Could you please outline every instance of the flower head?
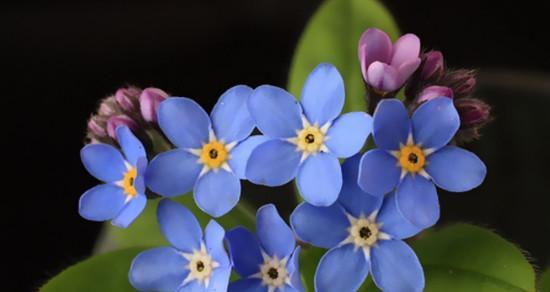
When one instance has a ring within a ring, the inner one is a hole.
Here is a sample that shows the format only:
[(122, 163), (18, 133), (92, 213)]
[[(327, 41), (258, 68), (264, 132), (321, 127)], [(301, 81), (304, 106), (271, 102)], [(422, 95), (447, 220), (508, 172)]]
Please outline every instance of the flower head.
[(345, 95), (342, 77), (334, 66), (327, 64), (321, 64), (314, 69), (307, 79), (303, 89), (300, 103), (288, 92), (278, 87), (263, 85), (255, 89), (248, 103), (249, 110), (263, 136), (267, 141), (262, 143), (252, 151), (246, 169), (246, 178), (257, 184), (276, 186), (287, 183), (296, 177), (298, 188), (303, 198), (312, 204), (326, 206), (331, 204), (336, 200), (342, 184), (341, 170), (338, 158), (349, 157), (360, 151), (371, 130), (372, 118), (364, 112), (352, 112), (339, 116), (343, 108)]
[(385, 198), (372, 196), (362, 191), (357, 184), (360, 154), (345, 161), (343, 166), (344, 186), (337, 202), (329, 207), (317, 207), (305, 202), (298, 206), (291, 215), (291, 225), (300, 239), (315, 246), (329, 249), (320, 261), (315, 274), (315, 291), (321, 292), (330, 291), (357, 291), (370, 272), (376, 285), (383, 291), (422, 291), (424, 287), (423, 269), (413, 250), (402, 240), (417, 234), (421, 230), (410, 223), (401, 214), (397, 207), (394, 192)]
[(231, 271), (231, 265), (223, 244), (225, 231), (216, 221), (211, 220), (206, 227), (204, 237), (198, 221), (192, 213), (185, 207), (168, 199), (163, 199), (159, 204), (157, 215), (161, 231), (172, 247), (161, 247), (147, 250), (137, 255), (133, 261), (129, 273), (129, 279), (132, 286), (141, 291), (175, 291), (179, 292), (188, 291), (226, 291)]
[(244, 227), (237, 227), (227, 232), (226, 238), (235, 271), (240, 275), (241, 279), (229, 285), (229, 291), (266, 291), (270, 292), (295, 291), (303, 291), (298, 264), (300, 249), (297, 245), (292, 231), (279, 215), (274, 205), (269, 204), (262, 207), (258, 210), (256, 218), (256, 225), (257, 237)]
[(227, 90), (220, 98), (216, 104), (210, 116), (195, 102), (189, 98), (177, 97), (171, 97), (161, 103), (158, 110), (159, 126), (167, 137), (177, 148), (157, 155), (151, 162), (146, 175), (146, 183), (151, 190), (161, 195), (168, 197), (183, 195), (193, 189), (196, 203), (204, 211), (214, 217), (220, 216), (231, 210), (238, 202), (241, 190), (240, 179), (244, 179), (244, 168), (250, 149), (263, 139), (255, 137), (248, 138), (254, 128), (254, 124), (248, 112), (246, 104), (252, 89), (246, 86), (239, 85)]
[(404, 84), (418, 68), (421, 62), (420, 55), (420, 40), (415, 34), (406, 34), (401, 37), (392, 45), (390, 38), (385, 32), (375, 28), (370, 28), (363, 33), (359, 41), (358, 50), (359, 59), (364, 80), (369, 85), (375, 89), (382, 92), (392, 92), (401, 88)]
[(116, 129), (116, 135), (124, 156), (113, 146), (99, 143), (86, 145), (81, 151), (81, 159), (85, 167), (91, 175), (106, 183), (101, 184), (85, 192), (81, 197), (79, 203), (79, 212), (82, 217), (94, 221), (102, 221), (111, 220), (114, 225), (125, 228), (131, 224), (144, 208), (146, 204), (145, 187), (143, 178), (147, 164), (146, 154), (143, 145), (132, 133), (128, 127), (123, 126)]
[(473, 153), (455, 146), (446, 146), (460, 127), (459, 115), (453, 104), (453, 100), (447, 97), (438, 97), (423, 103), (414, 113), (410, 119), (403, 103), (396, 99), (381, 101), (374, 115), (373, 128), (374, 141), (379, 148), (368, 151), (361, 159), (358, 182), (361, 188), (367, 193), (378, 196), (395, 191), (398, 207), (406, 218), (419, 227), (424, 228), (435, 224), (439, 217), (439, 205), (435, 185), (452, 192), (464, 192), (476, 187), (482, 183), (486, 174), (486, 168), (482, 161)]

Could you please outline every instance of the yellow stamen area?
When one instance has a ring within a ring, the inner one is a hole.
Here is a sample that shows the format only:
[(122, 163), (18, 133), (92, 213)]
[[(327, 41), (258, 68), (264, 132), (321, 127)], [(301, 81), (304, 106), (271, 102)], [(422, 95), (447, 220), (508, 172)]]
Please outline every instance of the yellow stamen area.
[(213, 141), (203, 146), (201, 151), (200, 158), (201, 162), (210, 168), (215, 169), (219, 168), (227, 161), (228, 157), (228, 151), (225, 145), (218, 141)]
[(134, 182), (137, 176), (137, 169), (135, 168), (130, 168), (124, 175), (123, 181), (122, 184), (124, 192), (127, 196), (133, 197), (137, 195), (137, 191), (134, 186)]
[(400, 166), (405, 170), (412, 173), (416, 173), (420, 171), (424, 168), (426, 161), (426, 155), (420, 147), (416, 145), (406, 145), (401, 147), (398, 156)]
[(298, 134), (296, 141), (297, 148), (303, 151), (308, 153), (312, 153), (320, 151), (322, 146), (324, 145), (325, 139), (325, 135), (322, 130), (318, 127), (314, 126), (308, 126), (301, 130)]

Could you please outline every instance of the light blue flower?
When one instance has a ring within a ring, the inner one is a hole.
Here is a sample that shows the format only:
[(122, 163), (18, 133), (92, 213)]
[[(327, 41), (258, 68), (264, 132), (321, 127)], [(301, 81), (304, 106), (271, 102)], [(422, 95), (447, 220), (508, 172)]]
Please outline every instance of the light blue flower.
[(252, 151), (246, 169), (246, 178), (254, 183), (270, 186), (278, 186), (289, 182), (296, 177), (297, 186), (303, 198), (309, 203), (319, 206), (328, 206), (336, 200), (342, 185), (342, 177), (338, 158), (347, 158), (359, 152), (372, 129), (372, 118), (364, 112), (352, 112), (339, 116), (343, 108), (345, 99), (344, 83), (341, 76), (335, 67), (329, 64), (321, 64), (314, 69), (305, 82), (300, 103), (288, 92), (278, 87), (264, 85), (255, 89), (248, 103), (248, 108), (259, 129), (269, 140), (261, 144)]
[(106, 184), (98, 185), (87, 191), (81, 197), (79, 203), (79, 214), (86, 219), (94, 221), (103, 221), (112, 220), (112, 224), (124, 228), (128, 227), (143, 210), (147, 200), (145, 194), (144, 175), (147, 165), (146, 151), (141, 143), (125, 125), (116, 129), (117, 140), (123, 152), (124, 156), (113, 146), (105, 144), (89, 144), (82, 148), (80, 153), (82, 162), (89, 173)]
[(244, 227), (237, 227), (227, 232), (226, 238), (234, 268), (241, 278), (229, 284), (229, 292), (235, 292), (265, 291), (272, 292), (293, 292), (304, 291), (300, 278), (299, 261), (300, 248), (296, 246), (296, 242), (292, 231), (279, 215), (274, 205), (268, 204), (258, 210), (256, 218), (256, 227), (257, 237)]
[(395, 190), (398, 208), (409, 221), (419, 227), (424, 228), (434, 225), (439, 218), (440, 211), (435, 185), (450, 192), (463, 192), (479, 186), (486, 176), (486, 168), (483, 162), (473, 153), (455, 146), (447, 146), (460, 126), (460, 119), (451, 99), (446, 97), (438, 97), (422, 104), (414, 113), (410, 119), (403, 103), (396, 99), (388, 99), (380, 102), (374, 114), (373, 127), (374, 141), (379, 148), (371, 150), (364, 154), (360, 166), (358, 183), (365, 192), (374, 195), (382, 195)]
[(179, 292), (192, 291), (226, 291), (231, 273), (231, 265), (227, 254), (223, 246), (224, 230), (216, 221), (211, 220), (205, 229), (204, 238), (199, 223), (193, 214), (185, 207), (168, 199), (164, 199), (159, 203), (157, 214), (161, 232), (172, 247), (162, 247), (150, 249), (142, 252), (133, 260), (129, 273), (129, 279), (132, 286), (141, 291), (165, 291), (170, 292), (175, 291)]
[(263, 141), (263, 137), (251, 137), (247, 139), (254, 128), (254, 123), (249, 114), (246, 104), (253, 89), (246, 86), (240, 85), (227, 90), (220, 98), (214, 107), (210, 116), (195, 102), (189, 98), (177, 97), (171, 97), (161, 103), (158, 112), (158, 119), (160, 127), (166, 136), (177, 148), (160, 154), (151, 161), (146, 176), (147, 186), (153, 191), (168, 198), (185, 194), (193, 189), (195, 201), (199, 208), (214, 217), (218, 217), (230, 211), (239, 202), (241, 187), (239, 179), (244, 179), (244, 170), (249, 153), (254, 146)]
[(388, 292), (415, 292), (424, 290), (425, 281), (422, 267), (414, 252), (403, 240), (421, 231), (402, 216), (397, 208), (394, 192), (386, 197), (375, 197), (363, 192), (357, 185), (359, 154), (345, 161), (343, 167), (344, 185), (337, 202), (329, 207), (317, 207), (305, 202), (296, 208), (291, 216), (291, 225), (300, 239), (315, 246), (329, 249), (320, 260), (314, 278), (316, 292), (340, 292), (357, 291), (370, 272), (375, 284), (382, 290)]

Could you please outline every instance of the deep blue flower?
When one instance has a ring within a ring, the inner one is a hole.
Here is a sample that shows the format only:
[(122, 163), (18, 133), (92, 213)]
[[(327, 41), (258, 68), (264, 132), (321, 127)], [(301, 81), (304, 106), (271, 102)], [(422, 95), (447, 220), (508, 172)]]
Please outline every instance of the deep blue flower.
[(116, 129), (117, 140), (123, 152), (124, 156), (113, 146), (105, 144), (87, 144), (80, 152), (82, 162), (89, 173), (106, 184), (98, 185), (87, 191), (81, 197), (79, 203), (79, 212), (82, 217), (94, 221), (103, 221), (112, 220), (112, 224), (124, 228), (128, 227), (143, 210), (147, 200), (145, 194), (144, 175), (147, 165), (146, 151), (141, 143), (125, 125)]
[(161, 103), (158, 112), (159, 126), (167, 137), (177, 148), (160, 154), (151, 161), (146, 176), (147, 186), (153, 191), (168, 198), (185, 194), (193, 189), (195, 200), (199, 208), (214, 217), (220, 216), (231, 210), (239, 202), (241, 187), (239, 179), (244, 179), (244, 171), (247, 159), (252, 147), (264, 139), (260, 137), (251, 137), (247, 139), (254, 128), (254, 123), (249, 114), (246, 104), (253, 89), (246, 86), (240, 85), (227, 90), (220, 98), (214, 107), (210, 116), (195, 102), (189, 98), (177, 97), (171, 97)]
[(372, 129), (372, 118), (364, 112), (351, 112), (338, 117), (343, 109), (345, 98), (344, 84), (341, 76), (335, 67), (329, 64), (321, 64), (314, 69), (305, 82), (300, 103), (288, 92), (278, 87), (264, 85), (255, 89), (248, 103), (248, 108), (259, 129), (269, 140), (261, 144), (252, 151), (246, 169), (246, 177), (252, 182), (269, 186), (277, 186), (287, 183), (296, 177), (297, 186), (303, 198), (309, 203), (319, 206), (328, 206), (336, 200), (342, 185), (342, 176), (338, 158), (347, 158), (359, 152)]
[(320, 260), (315, 275), (315, 288), (317, 292), (334, 291), (344, 292), (357, 290), (370, 272), (376, 285), (383, 291), (392, 292), (414, 292), (423, 290), (425, 281), (422, 267), (415, 253), (403, 240), (421, 231), (402, 216), (396, 206), (395, 195), (392, 193), (385, 198), (372, 196), (362, 191), (357, 184), (358, 168), (360, 156), (356, 155), (345, 162), (343, 166), (344, 184), (337, 202), (329, 207), (317, 207), (305, 202), (298, 206), (291, 215), (291, 225), (300, 239), (315, 246), (329, 249)]
[(225, 233), (223, 228), (216, 221), (211, 220), (205, 229), (204, 238), (199, 223), (193, 214), (185, 207), (168, 199), (163, 199), (159, 204), (157, 211), (158, 222), (162, 233), (172, 247), (160, 247), (147, 250), (142, 252), (136, 256), (131, 265), (129, 276), (130, 283), (137, 289), (141, 291), (175, 291), (179, 292), (190, 291), (226, 291), (231, 273), (231, 265), (227, 254), (224, 248), (223, 243)]
[(395, 189), (398, 208), (409, 221), (419, 227), (426, 228), (436, 223), (439, 218), (439, 204), (435, 185), (452, 192), (463, 192), (479, 186), (485, 178), (486, 168), (483, 162), (473, 153), (455, 146), (447, 146), (460, 126), (460, 119), (451, 99), (446, 97), (439, 97), (424, 103), (416, 110), (410, 119), (403, 103), (396, 99), (381, 100), (374, 114), (373, 129), (374, 141), (379, 148), (368, 151), (361, 160), (358, 183), (365, 192), (376, 196), (388, 193)]
[(274, 205), (269, 204), (262, 207), (257, 211), (256, 226), (257, 237), (244, 227), (237, 227), (227, 232), (226, 239), (235, 271), (240, 275), (240, 280), (230, 283), (229, 291), (235, 292), (266, 291), (270, 292), (279, 291), (293, 292), (304, 291), (301, 281), (298, 261), (300, 250), (296, 245), (294, 234), (279, 215)]

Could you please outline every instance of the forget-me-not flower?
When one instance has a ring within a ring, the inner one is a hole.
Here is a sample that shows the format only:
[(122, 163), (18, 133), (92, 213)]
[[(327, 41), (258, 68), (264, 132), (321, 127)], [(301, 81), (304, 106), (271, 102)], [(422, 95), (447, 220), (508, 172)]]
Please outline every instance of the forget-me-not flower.
[(360, 157), (356, 155), (345, 162), (343, 166), (344, 185), (337, 202), (329, 207), (317, 207), (305, 202), (298, 206), (291, 215), (291, 225), (300, 239), (315, 246), (329, 249), (321, 259), (316, 270), (314, 281), (316, 292), (341, 292), (356, 291), (362, 284), (370, 272), (374, 282), (381, 290), (389, 292), (417, 292), (423, 290), (425, 282), (422, 266), (414, 252), (403, 240), (421, 231), (403, 217), (397, 208), (395, 198), (393, 193), (385, 197), (376, 197), (363, 192), (357, 185), (358, 166)]
[(341, 76), (335, 67), (329, 64), (321, 64), (314, 69), (305, 82), (300, 103), (288, 92), (278, 87), (264, 85), (255, 89), (248, 103), (248, 108), (259, 129), (269, 140), (262, 143), (252, 151), (246, 169), (246, 178), (254, 183), (270, 186), (277, 186), (287, 183), (296, 177), (297, 186), (303, 198), (313, 205), (328, 206), (336, 200), (342, 185), (342, 176), (338, 158), (347, 158), (359, 152), (372, 129), (372, 118), (364, 112), (353, 112), (344, 114), (339, 117), (344, 105), (345, 97), (344, 84)]
[(136, 138), (128, 127), (122, 126), (116, 129), (117, 140), (125, 156), (112, 146), (107, 144), (89, 144), (82, 148), (80, 153), (82, 162), (89, 173), (106, 184), (98, 185), (87, 191), (81, 197), (79, 203), (79, 212), (81, 216), (89, 220), (96, 221), (112, 220), (112, 224), (124, 228), (128, 227), (143, 210), (147, 200), (145, 194), (144, 175), (147, 164), (146, 152), (140, 141)]
[(211, 220), (205, 229), (204, 236), (198, 221), (192, 213), (185, 207), (168, 199), (163, 199), (159, 204), (157, 211), (158, 222), (162, 233), (172, 247), (162, 247), (150, 249), (138, 254), (132, 263), (129, 273), (129, 279), (132, 286), (141, 291), (175, 291), (179, 292), (192, 291), (226, 291), (231, 273), (231, 265), (223, 244), (225, 231), (216, 221)]
[(398, 208), (409, 221), (418, 227), (425, 228), (434, 225), (439, 218), (439, 206), (436, 188), (433, 183), (443, 189), (454, 192), (463, 192), (479, 186), (485, 178), (486, 168), (483, 162), (473, 153), (455, 146), (446, 146), (460, 127), (460, 119), (451, 99), (447, 97), (438, 97), (423, 103), (414, 113), (410, 119), (403, 103), (396, 99), (388, 99), (380, 102), (374, 114), (373, 129), (374, 141), (379, 148), (368, 151), (361, 160), (358, 182), (363, 191), (376, 196), (388, 193), (395, 189)]
[(257, 211), (256, 222), (257, 237), (244, 227), (237, 227), (227, 232), (226, 238), (234, 268), (241, 278), (229, 284), (229, 291), (234, 292), (258, 291), (275, 292), (295, 292), (304, 291), (301, 281), (298, 261), (300, 250), (296, 245), (295, 237), (292, 231), (279, 215), (274, 205), (269, 204), (262, 207)]
[(244, 170), (247, 158), (251, 150), (263, 138), (255, 137), (245, 140), (251, 133), (254, 128), (254, 123), (249, 114), (246, 104), (253, 89), (246, 86), (240, 85), (227, 90), (220, 98), (214, 107), (210, 116), (195, 102), (189, 98), (171, 97), (161, 103), (158, 110), (158, 121), (161, 129), (167, 137), (177, 148), (160, 154), (151, 161), (146, 176), (146, 184), (152, 191), (169, 198), (187, 193), (193, 189), (195, 200), (199, 208), (214, 217), (221, 216), (231, 210), (239, 202), (241, 188), (240, 178), (244, 179)]

